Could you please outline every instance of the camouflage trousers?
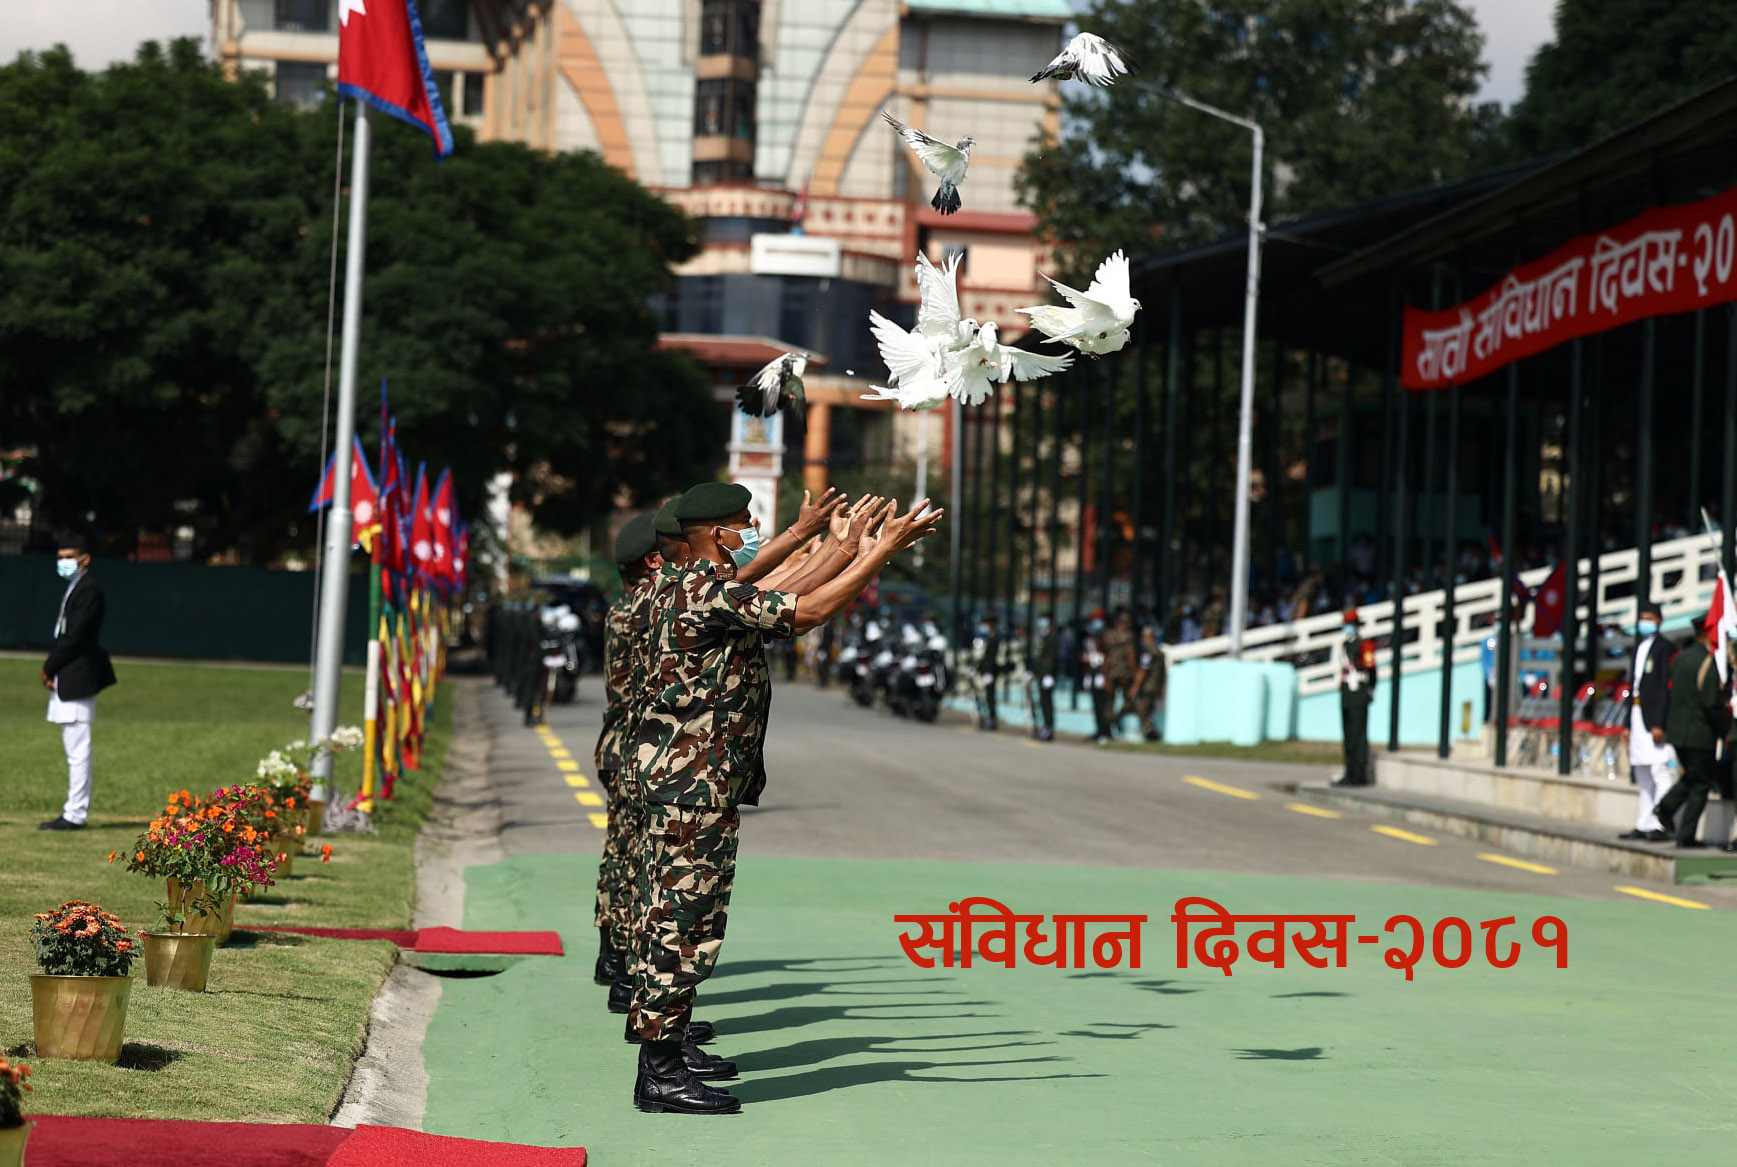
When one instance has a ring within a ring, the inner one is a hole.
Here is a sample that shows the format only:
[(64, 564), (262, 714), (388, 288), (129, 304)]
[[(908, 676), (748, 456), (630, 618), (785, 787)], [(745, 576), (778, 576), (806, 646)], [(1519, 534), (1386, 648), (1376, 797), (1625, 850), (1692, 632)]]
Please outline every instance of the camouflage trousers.
[(633, 909), (641, 844), (639, 838), (643, 808), (636, 794), (636, 783), (620, 770), (599, 770), (598, 777), (606, 792), (608, 823), (596, 886), (595, 926), (608, 929), (611, 945), (619, 951), (631, 951), (637, 934)]
[(646, 1041), (675, 1040), (685, 1035), (697, 988), (714, 970), (723, 940), (736, 863), (739, 817), (737, 809), (693, 808), (647, 803), (643, 831), (645, 863), (639, 874), (640, 931), (629, 1025)]
[(1112, 731), (1119, 733), (1122, 720), (1132, 708), (1139, 720), (1142, 731), (1149, 734), (1153, 732), (1151, 717), (1152, 704), (1150, 700), (1143, 701), (1140, 694), (1134, 687), (1134, 675), (1107, 675), (1105, 684), (1106, 704), (1106, 716), (1111, 723)]

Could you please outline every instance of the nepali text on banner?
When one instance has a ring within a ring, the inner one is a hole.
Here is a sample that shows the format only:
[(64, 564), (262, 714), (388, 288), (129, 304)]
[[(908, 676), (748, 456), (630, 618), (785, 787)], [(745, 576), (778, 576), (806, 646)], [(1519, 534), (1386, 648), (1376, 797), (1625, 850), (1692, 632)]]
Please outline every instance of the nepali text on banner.
[(1737, 186), (1708, 199), (1678, 206), (1654, 208), (1610, 230), (1577, 237), (1544, 258), (1516, 268), (1485, 293), (1446, 311), (1405, 310), (1402, 382), (1408, 389), (1431, 389), (1472, 382), (1511, 363), (1567, 341), (1649, 317), (1679, 313), (1737, 300), (1737, 190)]

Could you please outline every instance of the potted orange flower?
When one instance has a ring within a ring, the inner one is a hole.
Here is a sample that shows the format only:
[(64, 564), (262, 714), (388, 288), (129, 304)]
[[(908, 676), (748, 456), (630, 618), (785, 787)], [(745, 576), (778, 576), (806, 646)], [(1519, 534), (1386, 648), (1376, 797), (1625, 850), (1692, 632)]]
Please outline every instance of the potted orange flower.
[(0, 1053), (0, 1167), (22, 1167), (24, 1148), (34, 1124), (22, 1117), (23, 1093), (33, 1089), (26, 1080), (31, 1074), (30, 1067), (10, 1061)]
[(120, 1054), (132, 981), (130, 972), (137, 946), (114, 915), (84, 901), (70, 901), (49, 912), (36, 914), (32, 929), (32, 946), (43, 972), (31, 975), (35, 1045), (38, 1056), (114, 1062)]
[(194, 942), (152, 940), (153, 936), (211, 934), (216, 945), (226, 942), (233, 927), (235, 894), (274, 882), (268, 833), (252, 824), (263, 817), (263, 793), (245, 788), (222, 788), (210, 802), (181, 791), (171, 795), (163, 812), (151, 821), (132, 849), (128, 870), (166, 879), (168, 902), (160, 905), (166, 927), (164, 932), (146, 934), (147, 975), (149, 980), (155, 949), (166, 959), (170, 949)]

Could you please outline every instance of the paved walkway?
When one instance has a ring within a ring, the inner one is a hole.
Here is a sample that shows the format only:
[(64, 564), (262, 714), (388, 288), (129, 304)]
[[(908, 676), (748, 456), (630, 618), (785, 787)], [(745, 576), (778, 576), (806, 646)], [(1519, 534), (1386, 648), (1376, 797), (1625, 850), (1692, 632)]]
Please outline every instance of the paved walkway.
[[(1631, 886), (1590, 871), (1530, 871), (1469, 840), (1377, 832), (1382, 823), (1350, 814), (1331, 820), (1292, 809), (1282, 787), (1297, 770), (1197, 759), (1121, 755), (899, 723), (800, 687), (776, 695), (767, 805), (745, 817), (742, 865), (720, 974), (702, 989), (700, 1013), (719, 1024), (717, 1049), (742, 1063), (743, 1116), (717, 1120), (638, 1115), (629, 1102), (634, 1054), (590, 979), (590, 894), (601, 832), (590, 821), (595, 704), (556, 709), (546, 738), (514, 725), (499, 694), (488, 694), (506, 859), (468, 872), (466, 926), (557, 928), (574, 956), (517, 964), (498, 976), (447, 980), (423, 1052), (431, 1077), (424, 1128), (437, 1133), (589, 1147), (597, 1164), (744, 1163), (1538, 1163), (1728, 1162), (1737, 1130), (1726, 1096), (1737, 1068), (1737, 1024), (1725, 1007), (1737, 951), (1729, 914), (1636, 897), (1633, 892), (1729, 908), (1729, 890)], [(1181, 895), (1207, 895), (1237, 914), (1341, 912), (1358, 917), (1352, 935), (1378, 933), (1391, 915), (1469, 920), (1478, 954), (1462, 969), (1420, 965), (1412, 982), (1354, 941), (1345, 970), (1238, 963), (1234, 974), (1177, 965), (1171, 907)], [(1147, 913), (1141, 969), (917, 968), (902, 953), (893, 914), (937, 912), (964, 895), (991, 895), (1019, 913)], [(1568, 969), (1528, 940), (1515, 968), (1487, 967), (1479, 921), (1558, 915), (1569, 927)]]

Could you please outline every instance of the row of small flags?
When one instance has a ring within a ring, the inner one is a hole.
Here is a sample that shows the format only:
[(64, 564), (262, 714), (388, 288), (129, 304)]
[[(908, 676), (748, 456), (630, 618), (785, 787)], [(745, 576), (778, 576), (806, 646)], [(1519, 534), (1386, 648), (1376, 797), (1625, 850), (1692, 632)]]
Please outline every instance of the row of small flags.
[[(358, 437), (350, 452), (352, 544), (368, 550), (373, 574), (365, 701), (365, 751), (363, 782), (355, 803), (367, 810), (374, 796), (389, 798), (402, 771), (420, 769), (426, 717), (444, 669), (444, 647), (452, 597), (462, 592), (468, 581), (470, 526), (459, 520), (450, 470), (443, 470), (431, 490), (424, 462), (419, 464), (412, 488), (383, 381), (381, 389), (381, 446), (377, 472), (368, 462)], [(332, 504), (337, 453), (332, 455), (309, 505), (310, 514)]]

